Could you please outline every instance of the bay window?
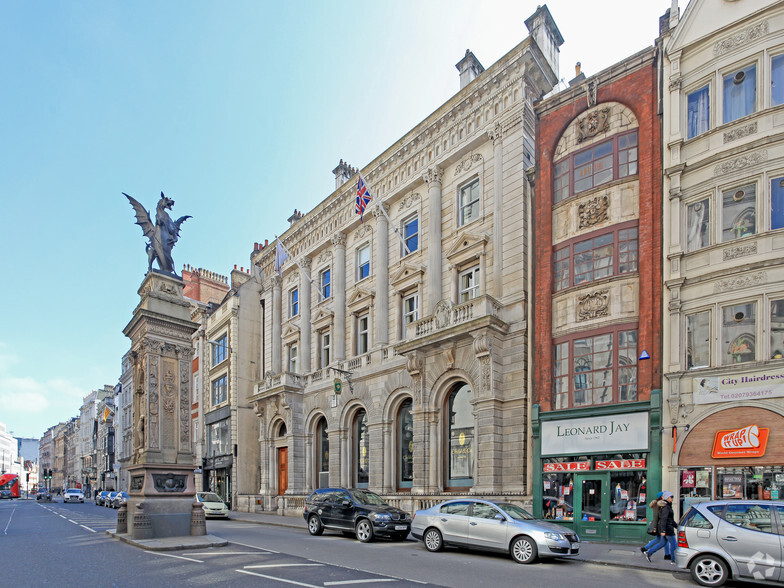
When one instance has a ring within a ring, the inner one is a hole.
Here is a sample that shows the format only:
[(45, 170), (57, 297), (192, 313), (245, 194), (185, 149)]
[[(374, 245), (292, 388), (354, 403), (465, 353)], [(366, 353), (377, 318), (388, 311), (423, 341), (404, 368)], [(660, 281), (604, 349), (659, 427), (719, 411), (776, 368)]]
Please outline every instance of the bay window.
[(756, 190), (753, 184), (722, 191), (722, 241), (727, 242), (756, 233)]
[(638, 268), (638, 227), (626, 226), (586, 239), (570, 241), (564, 246), (554, 252), (554, 287), (555, 291), (616, 275), (636, 272)]
[(723, 76), (723, 97), (724, 101), (723, 122), (727, 123), (748, 115), (756, 111), (756, 65), (751, 65)]
[(745, 303), (725, 306), (722, 309), (722, 321), (723, 363), (727, 364), (740, 363), (754, 361), (756, 357), (756, 302)]

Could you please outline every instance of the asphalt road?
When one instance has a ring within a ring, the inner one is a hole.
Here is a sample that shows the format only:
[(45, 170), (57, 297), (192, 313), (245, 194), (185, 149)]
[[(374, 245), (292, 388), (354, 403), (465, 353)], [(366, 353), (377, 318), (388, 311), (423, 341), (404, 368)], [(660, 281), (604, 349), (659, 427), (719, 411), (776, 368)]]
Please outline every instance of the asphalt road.
[(28, 587), (54, 585), (60, 588), (92, 586), (145, 587), (172, 586), (299, 586), (325, 588), (381, 585), (391, 588), (408, 586), (489, 587), (509, 586), (552, 587), (557, 585), (604, 588), (614, 585), (630, 588), (640, 586), (693, 586), (688, 575), (681, 572), (668, 573), (591, 564), (567, 560), (548, 561), (526, 566), (516, 564), (507, 556), (448, 549), (439, 553), (430, 553), (417, 541), (394, 542), (381, 540), (368, 544), (328, 532), (320, 537), (312, 537), (304, 530), (231, 521), (211, 520), (207, 523), (208, 532), (231, 541), (227, 547), (203, 550), (166, 552), (145, 551), (111, 538), (104, 531), (115, 528), (117, 511), (87, 502), (83, 504), (43, 503), (14, 500), (0, 502), (0, 571), (3, 585)]

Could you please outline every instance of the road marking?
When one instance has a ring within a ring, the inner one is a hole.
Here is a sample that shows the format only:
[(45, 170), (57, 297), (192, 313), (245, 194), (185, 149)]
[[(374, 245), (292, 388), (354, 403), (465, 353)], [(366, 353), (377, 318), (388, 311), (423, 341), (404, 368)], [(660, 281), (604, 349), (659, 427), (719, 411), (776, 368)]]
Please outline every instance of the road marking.
[(257, 555), (257, 552), (221, 552), (207, 553), (197, 552), (195, 553), (185, 553), (184, 555), (212, 556), (237, 555)]
[(71, 519), (66, 519), (70, 522), (74, 524), (78, 524), (77, 522)]
[(324, 582), (323, 586), (333, 586), (353, 584), (369, 583), (380, 582), (393, 582), (398, 580), (391, 578), (378, 578), (376, 579), (368, 579), (350, 580), (342, 581)]
[(252, 545), (236, 542), (230, 542), (233, 544), (251, 548), (277, 554), (280, 553), (280, 552)]
[(7, 530), (10, 525), (14, 512), (15, 514), (16, 507), (14, 507), (12, 511), (7, 524), (4, 530), (4, 534), (7, 535)]
[(274, 564), (254, 565), (244, 566), (244, 569), (257, 569), (270, 568), (293, 567), (321, 567), (325, 564), (314, 563), (310, 564)]
[(240, 573), (251, 575), (268, 579), (279, 582), (292, 584), (309, 588), (323, 588), (319, 585), (313, 585), (295, 581), (257, 573), (244, 570), (234, 570)]
[(79, 524), (81, 525), (80, 526), (89, 531), (94, 533), (97, 532), (93, 529), (84, 525)]
[(180, 556), (162, 553), (154, 552), (149, 552), (150, 554), (167, 557), (175, 558), (194, 562), (199, 563), (205, 563), (201, 560)]

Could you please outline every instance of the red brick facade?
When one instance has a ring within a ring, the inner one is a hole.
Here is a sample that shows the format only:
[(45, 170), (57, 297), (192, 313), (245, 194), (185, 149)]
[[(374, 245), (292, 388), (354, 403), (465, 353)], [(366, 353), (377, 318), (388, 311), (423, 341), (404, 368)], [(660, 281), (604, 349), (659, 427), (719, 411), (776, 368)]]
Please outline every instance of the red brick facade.
[[(661, 389), (662, 251), (661, 134), (657, 98), (657, 68), (653, 50), (647, 50), (602, 72), (590, 80), (596, 85), (596, 106), (606, 103), (617, 102), (629, 108), (637, 118), (639, 147), (638, 164), (640, 204), (638, 236), (639, 256), (639, 307), (638, 352), (647, 351), (651, 359), (638, 362), (638, 400), (650, 400), (651, 389)], [(553, 156), (560, 139), (571, 123), (589, 109), (585, 81), (537, 105), (537, 156), (536, 195), (533, 214), (534, 238), (534, 355), (533, 402), (540, 405), (543, 412), (553, 410), (553, 212)]]

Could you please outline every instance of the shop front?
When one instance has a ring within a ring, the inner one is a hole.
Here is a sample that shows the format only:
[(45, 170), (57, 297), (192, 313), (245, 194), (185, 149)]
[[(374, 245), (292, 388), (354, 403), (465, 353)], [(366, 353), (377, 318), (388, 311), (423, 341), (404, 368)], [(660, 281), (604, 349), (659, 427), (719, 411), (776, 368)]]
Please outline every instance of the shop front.
[(718, 411), (702, 420), (687, 432), (678, 454), (679, 513), (684, 513), (691, 504), (702, 501), (732, 499), (775, 500), (784, 499), (784, 416), (768, 409), (748, 406), (739, 406)]
[(649, 403), (635, 403), (636, 412), (618, 412), (619, 406), (603, 407), (601, 413), (595, 407), (588, 416), (570, 410), (540, 414), (534, 407), (534, 442), (538, 465), (534, 473), (534, 516), (551, 520), (575, 530), (584, 541), (637, 542), (645, 540), (650, 511), (646, 505), (660, 489), (661, 471), (658, 412), (652, 416)]

